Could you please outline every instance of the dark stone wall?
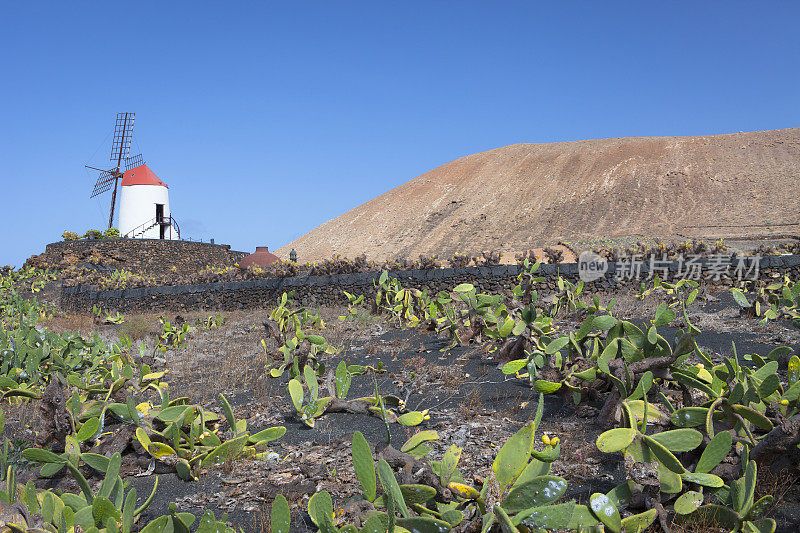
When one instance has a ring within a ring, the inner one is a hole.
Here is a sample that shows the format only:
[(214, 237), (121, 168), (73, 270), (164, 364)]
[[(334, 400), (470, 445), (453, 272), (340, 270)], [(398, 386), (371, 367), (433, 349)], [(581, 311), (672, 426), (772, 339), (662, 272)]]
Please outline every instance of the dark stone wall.
[[(203, 310), (229, 310), (263, 307), (274, 304), (282, 292), (295, 291), (295, 300), (303, 305), (316, 306), (345, 305), (347, 301), (342, 291), (358, 294), (372, 294), (374, 281), (381, 273), (365, 273), (322, 276), (313, 276), (193, 285), (151, 287), (123, 290), (95, 292), (88, 287), (63, 288), (61, 298), (61, 307), (66, 310), (89, 312), (94, 304), (98, 304), (109, 310), (130, 311)], [(449, 290), (461, 283), (470, 282), (483, 292), (498, 292), (516, 285), (520, 267), (516, 265), (498, 265), (498, 266), (399, 271), (389, 273), (400, 280), (403, 286), (434, 291)], [(585, 293), (606, 293), (637, 286), (650, 275), (650, 265), (645, 261), (640, 267), (639, 279), (626, 279), (624, 264), (609, 263), (604, 277), (586, 284)], [(794, 279), (800, 278), (800, 255), (760, 257), (757, 279), (770, 280), (788, 274)], [(708, 285), (731, 286), (737, 281), (736, 267), (739, 259), (733, 259), (723, 264), (710, 260), (700, 260), (700, 282)], [(544, 278), (539, 294), (544, 296), (556, 290), (558, 275), (577, 283), (579, 279), (578, 264), (559, 264), (555, 265), (542, 265), (537, 274)], [(669, 278), (674, 278), (685, 268), (684, 264), (673, 261), (660, 266), (669, 271)], [(743, 267), (749, 268), (754, 260), (745, 257)], [(665, 279), (664, 270), (653, 271)], [(728, 273), (715, 275), (726, 268)]]
[(174, 268), (177, 273), (182, 275), (194, 273), (208, 266), (221, 267), (231, 266), (249, 254), (230, 250), (230, 246), (207, 243), (187, 241), (148, 239), (119, 239), (65, 241), (48, 244), (44, 253), (30, 259), (28, 263), (38, 266), (47, 266), (61, 269), (72, 265), (89, 264), (98, 266), (105, 269), (123, 269), (140, 275), (154, 275)]

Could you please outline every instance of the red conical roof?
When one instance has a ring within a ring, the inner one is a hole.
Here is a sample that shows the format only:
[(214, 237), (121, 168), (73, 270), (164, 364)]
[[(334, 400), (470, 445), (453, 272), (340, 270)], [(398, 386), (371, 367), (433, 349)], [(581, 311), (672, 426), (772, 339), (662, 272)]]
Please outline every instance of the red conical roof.
[(256, 247), (256, 251), (248, 256), (239, 261), (239, 267), (244, 268), (251, 266), (256, 266), (264, 268), (279, 260), (279, 258), (273, 254), (269, 252), (268, 247)]
[(167, 187), (149, 168), (146, 164), (142, 164), (142, 165), (135, 167), (124, 172), (121, 186), (140, 185), (154, 185)]

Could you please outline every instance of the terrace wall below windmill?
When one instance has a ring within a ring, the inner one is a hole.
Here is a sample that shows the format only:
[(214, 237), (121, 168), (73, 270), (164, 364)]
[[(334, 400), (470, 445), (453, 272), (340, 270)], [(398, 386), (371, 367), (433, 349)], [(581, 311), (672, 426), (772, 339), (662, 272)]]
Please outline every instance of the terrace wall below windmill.
[(48, 244), (44, 253), (30, 258), (25, 265), (62, 270), (70, 266), (78, 266), (82, 265), (103, 270), (123, 269), (136, 274), (153, 275), (172, 269), (178, 274), (185, 275), (193, 274), (206, 267), (230, 267), (249, 254), (231, 250), (229, 245), (216, 244), (188, 241), (149, 239), (120, 239), (64, 241)]
[[(191, 285), (161, 286), (109, 291), (95, 291), (88, 287), (64, 287), (59, 305), (66, 311), (91, 312), (93, 305), (101, 305), (104, 309), (123, 311), (213, 310), (230, 310), (265, 307), (274, 304), (283, 292), (295, 291), (294, 300), (305, 306), (334, 306), (347, 304), (343, 291), (355, 294), (374, 294), (373, 283), (381, 274), (371, 273), (311, 276)], [(389, 273), (401, 281), (403, 287), (433, 291), (449, 290), (461, 283), (473, 283), (480, 292), (496, 293), (514, 286), (521, 267), (517, 265), (497, 265), (491, 266), (398, 271)], [(623, 263), (609, 263), (605, 276), (586, 284), (585, 291), (589, 293), (610, 293), (637, 287), (649, 274), (647, 262), (642, 265), (640, 277), (635, 279), (617, 278)], [(763, 280), (770, 280), (787, 274), (793, 279), (800, 279), (800, 255), (760, 257), (757, 278)], [(543, 264), (537, 274), (545, 279), (540, 286), (540, 297), (546, 297), (556, 291), (558, 275), (577, 284), (579, 280), (579, 265), (575, 263)], [(718, 279), (701, 278), (701, 283), (711, 286), (731, 286), (735, 282), (730, 276), (723, 276)], [(677, 260), (664, 266), (672, 273), (677, 273), (682, 266)], [(710, 267), (708, 260), (702, 260), (703, 266)], [(731, 270), (736, 267), (734, 258), (730, 264)]]

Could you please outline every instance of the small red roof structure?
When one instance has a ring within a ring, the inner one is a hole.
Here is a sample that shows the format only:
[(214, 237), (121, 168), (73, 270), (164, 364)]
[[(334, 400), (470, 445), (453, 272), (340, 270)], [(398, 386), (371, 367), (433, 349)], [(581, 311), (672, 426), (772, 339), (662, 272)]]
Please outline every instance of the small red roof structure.
[(149, 168), (146, 164), (142, 164), (142, 165), (135, 167), (124, 172), (121, 186), (141, 185), (153, 185), (167, 187)]
[(256, 251), (248, 256), (239, 261), (239, 268), (246, 268), (252, 266), (256, 266), (262, 268), (264, 268), (274, 263), (280, 259), (273, 254), (269, 252), (268, 247), (256, 247)]

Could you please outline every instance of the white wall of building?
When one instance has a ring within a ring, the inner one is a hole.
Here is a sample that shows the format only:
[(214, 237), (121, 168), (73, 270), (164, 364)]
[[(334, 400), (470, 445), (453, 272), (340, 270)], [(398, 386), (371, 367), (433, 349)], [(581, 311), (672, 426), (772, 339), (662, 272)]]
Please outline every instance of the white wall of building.
[[(120, 235), (124, 236), (146, 223), (146, 227), (150, 225), (156, 217), (156, 204), (163, 204), (163, 217), (170, 217), (170, 213), (168, 193), (167, 187), (156, 185), (129, 185), (121, 187), (121, 194), (119, 216), (119, 227)], [(136, 238), (145, 238), (160, 239), (160, 225), (155, 225), (147, 230), (144, 234), (138, 234), (141, 230), (137, 230)], [(178, 239), (177, 233), (174, 228), (166, 227), (164, 239)]]

